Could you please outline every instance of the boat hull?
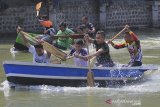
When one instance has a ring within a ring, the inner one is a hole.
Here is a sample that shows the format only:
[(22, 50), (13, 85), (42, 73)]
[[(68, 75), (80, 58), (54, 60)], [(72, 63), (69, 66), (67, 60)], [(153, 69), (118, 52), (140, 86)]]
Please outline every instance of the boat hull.
[[(13, 62), (7, 61), (3, 63), (4, 70), (8, 81), (15, 84), (28, 85), (45, 85), (64, 86), (75, 86), (73, 87), (82, 86), (86, 86), (87, 79), (87, 75), (88, 69), (84, 67), (80, 68), (81, 67), (69, 66), (64, 65), (48, 64), (37, 64), (22, 62)], [(103, 86), (106, 85), (106, 81), (125, 81), (136, 80), (142, 78), (144, 73), (147, 69), (148, 68), (144, 68), (130, 67), (130, 69), (126, 68), (108, 67), (104, 68), (93, 68), (92, 70), (94, 74), (94, 78), (96, 83), (102, 84)]]

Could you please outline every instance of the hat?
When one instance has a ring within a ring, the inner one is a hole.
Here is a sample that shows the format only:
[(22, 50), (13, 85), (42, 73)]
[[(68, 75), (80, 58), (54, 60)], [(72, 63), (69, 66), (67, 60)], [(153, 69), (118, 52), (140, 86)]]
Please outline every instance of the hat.
[(45, 21), (40, 21), (40, 24), (45, 27), (49, 27), (53, 26), (53, 23), (49, 20)]

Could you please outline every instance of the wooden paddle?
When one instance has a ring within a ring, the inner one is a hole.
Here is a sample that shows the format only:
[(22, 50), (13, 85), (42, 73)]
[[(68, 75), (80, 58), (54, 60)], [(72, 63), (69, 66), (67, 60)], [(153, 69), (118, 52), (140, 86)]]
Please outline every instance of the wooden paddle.
[[(91, 87), (94, 87), (95, 86), (94, 81), (94, 75), (92, 71), (91, 70), (91, 66), (90, 59), (88, 59), (88, 67), (87, 80), (87, 85)], [(88, 56), (89, 54), (89, 43), (87, 41), (87, 46)]]
[(37, 3), (35, 9), (36, 7), (37, 15), (38, 17), (39, 15), (40, 9), (42, 5), (42, 2), (38, 2), (40, 3)]
[[(58, 49), (54, 46), (50, 44), (47, 42), (43, 41), (43, 43), (42, 44), (44, 49), (54, 55), (62, 60), (66, 60), (66, 58), (67, 54), (62, 51)], [(38, 43), (39, 41), (38, 40), (27, 33), (22, 31), (20, 31), (20, 33), (30, 38), (31, 38)]]
[[(125, 28), (124, 27), (121, 31), (114, 36), (113, 35), (112, 39), (109, 40), (112, 41), (116, 38), (127, 29)], [(108, 42), (107, 41), (107, 43), (108, 43)]]
[[(92, 87), (95, 86), (94, 81), (94, 74), (91, 70), (91, 62), (93, 62), (93, 61), (96, 57), (94, 57), (91, 59), (92, 61), (89, 60), (88, 61), (88, 66), (89, 64), (88, 68), (89, 66), (88, 70), (89, 70), (87, 74), (87, 80), (88, 86)], [(113, 35), (112, 39), (109, 40), (112, 41), (117, 37), (123, 32), (127, 29), (125, 28), (124, 27), (121, 31), (114, 36)], [(87, 47), (88, 53), (89, 55), (89, 47), (87, 42)]]
[(61, 36), (57, 35), (56, 35), (52, 38), (56, 39), (61, 38), (72, 38), (73, 39), (84, 38), (84, 35), (82, 34), (73, 34), (69, 35), (65, 36), (67, 35), (61, 35), (63, 36), (59, 35)]

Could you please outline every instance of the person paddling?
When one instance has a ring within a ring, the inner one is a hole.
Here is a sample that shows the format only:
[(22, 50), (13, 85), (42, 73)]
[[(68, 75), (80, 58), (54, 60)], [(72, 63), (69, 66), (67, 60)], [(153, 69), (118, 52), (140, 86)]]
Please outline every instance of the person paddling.
[(70, 29), (68, 28), (66, 23), (65, 22), (61, 22), (59, 26), (59, 29), (61, 30), (58, 31), (56, 36), (64, 36), (68, 37), (66, 38), (61, 38), (59, 37), (54, 45), (56, 47), (63, 50), (66, 50), (71, 47), (71, 45), (73, 42), (73, 40), (69, 37), (66, 36), (72, 35), (70, 34), (74, 34), (74, 32)]
[[(29, 52), (33, 54), (33, 63), (49, 63), (50, 61), (51, 54), (48, 52), (47, 52), (43, 49), (43, 45), (40, 44), (41, 42), (42, 41), (38, 42), (40, 43), (35, 45), (34, 46), (29, 43), (25, 36), (26, 35), (21, 34), (22, 38), (24, 42), (25, 46), (27, 46), (29, 50)], [(20, 30), (21, 32), (22, 30), (19, 26), (17, 29), (17, 33), (18, 31), (20, 34)]]
[(55, 28), (54, 30), (52, 21), (49, 20), (48, 16), (42, 15), (44, 16), (38, 16), (38, 20), (43, 27), (44, 29), (44, 34), (40, 35), (39, 35), (35, 38), (43, 40), (51, 44), (52, 44), (54, 36), (56, 35)]
[(125, 26), (126, 31), (125, 29), (125, 33), (124, 40), (125, 38), (125, 43), (120, 44), (116, 44), (111, 41), (107, 42), (110, 43), (115, 49), (119, 49), (127, 47), (128, 50), (130, 54), (130, 61), (127, 66), (129, 67), (136, 66), (141, 66), (142, 64), (142, 52), (141, 48), (140, 41), (135, 33), (134, 33), (130, 30), (128, 25)]
[(114, 65), (114, 64), (111, 58), (109, 51), (109, 47), (107, 43), (105, 41), (105, 35), (104, 31), (98, 31), (96, 34), (96, 39), (92, 39), (91, 36), (90, 38), (88, 34), (85, 35), (84, 39), (89, 42), (94, 44), (96, 49), (96, 52), (86, 56), (82, 56), (86, 59), (93, 59), (91, 58), (96, 57), (97, 61), (97, 63), (95, 65), (99, 67), (113, 67)]
[(73, 47), (75, 47), (70, 51), (69, 56), (73, 56), (74, 58), (74, 65), (84, 67), (88, 66), (87, 60), (82, 57), (88, 55), (87, 50), (83, 48), (84, 44), (84, 43), (82, 39), (77, 39), (77, 41), (76, 39)]

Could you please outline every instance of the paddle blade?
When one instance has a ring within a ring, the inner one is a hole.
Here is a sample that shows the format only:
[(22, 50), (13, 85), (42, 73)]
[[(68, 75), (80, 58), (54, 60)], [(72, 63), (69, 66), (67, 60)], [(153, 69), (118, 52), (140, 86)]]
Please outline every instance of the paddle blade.
[(54, 46), (44, 41), (42, 44), (44, 49), (57, 57), (64, 61), (66, 60), (66, 58), (67, 54), (62, 51), (58, 49)]
[(43, 2), (40, 2), (36, 4), (36, 11), (39, 11), (41, 7), (42, 3)]
[(94, 81), (94, 76), (92, 71), (90, 69), (87, 74), (87, 85), (91, 87), (94, 87), (95, 86)]

